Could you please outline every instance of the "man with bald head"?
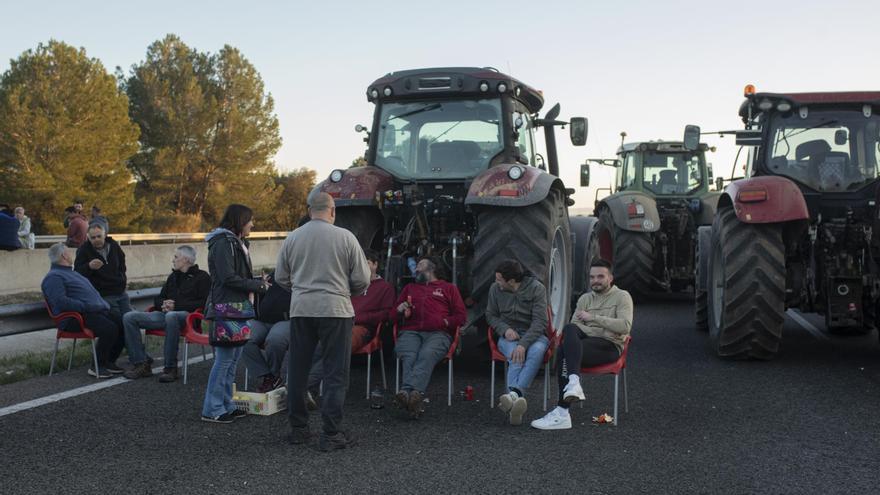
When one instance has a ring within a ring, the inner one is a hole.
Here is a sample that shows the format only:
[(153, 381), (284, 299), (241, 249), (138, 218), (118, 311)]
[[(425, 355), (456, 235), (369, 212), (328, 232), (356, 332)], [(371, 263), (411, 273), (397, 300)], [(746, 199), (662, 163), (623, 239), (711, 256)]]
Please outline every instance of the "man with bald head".
[(291, 429), (290, 442), (294, 444), (310, 443), (312, 435), (309, 428), (306, 400), (308, 376), (315, 350), (320, 342), (320, 358), (323, 363), (323, 394), (321, 404), (323, 427), (318, 442), (318, 450), (325, 451), (348, 448), (354, 445), (354, 437), (340, 428), (349, 375), (352, 329), (355, 314), (351, 301), (351, 295), (361, 293), (370, 285), (370, 271), (364, 253), (355, 236), (349, 231), (335, 226), (335, 203), (331, 196), (316, 189), (308, 197), (310, 221), (289, 234), (280, 250), (275, 275), (278, 284), (291, 290), (291, 302), (290, 306), (291, 330), (288, 371), (288, 407)]

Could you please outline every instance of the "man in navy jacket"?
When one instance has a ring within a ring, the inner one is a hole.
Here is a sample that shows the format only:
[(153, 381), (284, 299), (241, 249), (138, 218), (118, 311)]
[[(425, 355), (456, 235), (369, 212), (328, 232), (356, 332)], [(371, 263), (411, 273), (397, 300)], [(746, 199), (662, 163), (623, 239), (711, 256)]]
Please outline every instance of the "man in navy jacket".
[[(91, 366), (88, 373), (99, 378), (105, 378), (124, 371), (115, 364), (124, 346), (121, 321), (116, 321), (111, 317), (109, 305), (86, 278), (72, 269), (74, 259), (72, 252), (62, 243), (57, 243), (48, 250), (51, 267), (41, 284), (42, 292), (53, 314), (70, 311), (81, 313), (86, 327), (93, 331), (98, 338), (96, 346), (98, 369)], [(73, 332), (80, 330), (78, 322), (68, 318), (61, 323), (61, 329)]]

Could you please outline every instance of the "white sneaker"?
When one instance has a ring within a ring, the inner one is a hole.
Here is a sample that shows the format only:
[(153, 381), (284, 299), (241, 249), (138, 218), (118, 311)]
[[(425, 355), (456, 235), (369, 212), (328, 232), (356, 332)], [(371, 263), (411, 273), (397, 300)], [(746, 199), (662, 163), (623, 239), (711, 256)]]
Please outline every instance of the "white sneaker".
[(507, 414), (511, 409), (514, 403), (514, 399), (509, 392), (508, 394), (503, 394), (499, 397), (499, 401), (498, 406), (501, 411)]
[(542, 418), (532, 421), (530, 425), (534, 428), (542, 430), (554, 430), (571, 429), (572, 427), (571, 418), (569, 412), (564, 408), (557, 406)]
[(523, 397), (517, 397), (514, 401), (511, 409), (509, 415), (509, 422), (511, 425), (518, 426), (522, 424), (522, 419), (527, 409), (527, 400)]
[(579, 381), (574, 382), (570, 381), (563, 390), (563, 401), (568, 404), (581, 400), (581, 401), (585, 400), (585, 395)]

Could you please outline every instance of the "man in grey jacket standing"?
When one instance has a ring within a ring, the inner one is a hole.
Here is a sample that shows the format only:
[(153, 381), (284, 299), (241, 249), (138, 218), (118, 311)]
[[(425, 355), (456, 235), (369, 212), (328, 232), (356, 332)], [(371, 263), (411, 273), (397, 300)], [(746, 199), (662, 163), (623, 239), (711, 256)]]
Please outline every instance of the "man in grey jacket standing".
[(527, 408), (527, 403), (524, 394), (541, 367), (549, 342), (545, 335), (548, 323), (546, 290), (542, 283), (530, 274), (525, 273), (520, 263), (514, 260), (508, 260), (501, 263), (496, 269), (496, 283), (490, 288), (486, 312), (486, 319), (498, 338), (498, 348), (508, 360), (507, 386), (509, 391), (499, 397), (499, 409), (509, 415), (510, 425), (520, 425)]
[(320, 342), (324, 374), (321, 407), (323, 427), (318, 443), (319, 450), (326, 451), (348, 448), (354, 444), (352, 436), (340, 429), (343, 413), (343, 407), (349, 379), (351, 340), (354, 312), (351, 302), (351, 293), (361, 293), (369, 287), (370, 273), (364, 253), (355, 236), (347, 230), (335, 226), (335, 202), (328, 193), (313, 191), (308, 198), (310, 221), (288, 235), (280, 251), (275, 273), (276, 283), (291, 289), (291, 333), (288, 370), (288, 406), (291, 431), (290, 441), (294, 444), (308, 443), (312, 435), (309, 430), (306, 400), (308, 374), (316, 347)]

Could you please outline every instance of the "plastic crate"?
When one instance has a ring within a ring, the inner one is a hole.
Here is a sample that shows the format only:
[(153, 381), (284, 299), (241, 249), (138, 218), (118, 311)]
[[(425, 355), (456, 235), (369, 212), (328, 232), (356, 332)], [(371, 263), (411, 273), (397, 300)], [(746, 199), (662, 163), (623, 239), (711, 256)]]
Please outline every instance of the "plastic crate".
[(255, 415), (270, 415), (286, 409), (287, 403), (287, 393), (285, 387), (280, 387), (267, 393), (262, 393), (238, 391), (234, 384), (233, 393), (233, 400), (238, 410), (242, 410)]

